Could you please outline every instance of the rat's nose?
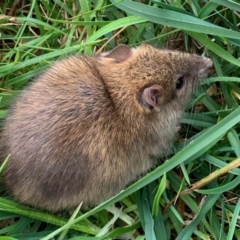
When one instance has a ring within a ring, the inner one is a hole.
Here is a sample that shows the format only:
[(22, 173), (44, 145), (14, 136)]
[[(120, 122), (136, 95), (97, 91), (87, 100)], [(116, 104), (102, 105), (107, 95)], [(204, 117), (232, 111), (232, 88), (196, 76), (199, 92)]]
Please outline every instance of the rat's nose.
[(213, 64), (211, 59), (206, 57), (203, 57), (203, 59), (205, 63), (206, 68), (208, 68), (212, 67)]
[(199, 62), (198, 65), (199, 63), (198, 75), (199, 79), (200, 79), (204, 78), (208, 76), (209, 68), (213, 66), (211, 65), (213, 64), (211, 59), (206, 57), (202, 57)]

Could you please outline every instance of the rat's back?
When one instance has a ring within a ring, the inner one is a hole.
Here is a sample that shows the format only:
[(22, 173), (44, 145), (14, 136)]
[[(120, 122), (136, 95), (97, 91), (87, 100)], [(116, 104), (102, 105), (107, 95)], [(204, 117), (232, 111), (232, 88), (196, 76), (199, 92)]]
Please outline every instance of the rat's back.
[[(3, 131), (3, 146), (5, 154), (11, 154), (10, 159), (4, 172), (5, 181), (7, 185), (16, 197), (22, 202), (46, 209), (53, 210), (68, 208), (74, 206), (82, 201), (87, 202), (91, 205), (93, 200), (88, 199), (87, 193), (82, 199), (79, 199), (79, 191), (89, 184), (90, 171), (97, 171), (94, 166), (91, 166), (91, 152), (95, 152), (94, 139), (98, 139), (102, 135), (99, 131), (98, 125), (102, 122), (106, 111), (112, 112), (112, 104), (107, 91), (95, 65), (95, 58), (79, 56), (79, 57), (72, 56), (68, 58), (54, 63), (52, 67), (33, 81), (20, 95), (12, 106), (10, 111), (6, 119)], [(76, 196), (77, 200), (73, 201)]]

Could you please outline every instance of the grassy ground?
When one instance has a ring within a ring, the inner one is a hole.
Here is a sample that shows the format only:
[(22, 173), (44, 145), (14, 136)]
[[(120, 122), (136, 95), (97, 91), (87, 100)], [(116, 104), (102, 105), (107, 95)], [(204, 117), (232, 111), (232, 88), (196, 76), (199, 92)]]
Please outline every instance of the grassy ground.
[(96, 239), (115, 239), (160, 240), (175, 239), (179, 240), (198, 239), (206, 239), (223, 240), (240, 239), (240, 202), (239, 197), (240, 169), (240, 144), (239, 140), (240, 120), (240, 59), (240, 5), (239, 1), (216, 0), (196, 1), (167, 0), (139, 1), (72, 0), (38, 1), (5, 0), (0, 2), (0, 57), (1, 61), (0, 70), (1, 85), (0, 120), (4, 119), (7, 107), (27, 82), (42, 71), (45, 66), (55, 59), (74, 53), (83, 53), (90, 54), (97, 51), (108, 50), (121, 43), (134, 46), (146, 41), (158, 47), (165, 47), (187, 51), (209, 56), (214, 62), (210, 78), (204, 82), (194, 95), (182, 120), (182, 129), (177, 137), (175, 147), (166, 162), (115, 197), (95, 208), (84, 213), (80, 211), (55, 215), (23, 206), (13, 200), (6, 192), (2, 183), (0, 188), (0, 239), (69, 239), (73, 240)]

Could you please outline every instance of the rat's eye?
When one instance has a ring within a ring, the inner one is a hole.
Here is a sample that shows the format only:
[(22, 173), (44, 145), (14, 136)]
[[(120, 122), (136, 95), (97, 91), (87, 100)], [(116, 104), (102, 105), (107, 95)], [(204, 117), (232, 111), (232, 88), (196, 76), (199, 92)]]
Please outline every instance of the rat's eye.
[(184, 77), (182, 76), (178, 78), (177, 81), (176, 85), (176, 89), (179, 90), (183, 87), (184, 83)]

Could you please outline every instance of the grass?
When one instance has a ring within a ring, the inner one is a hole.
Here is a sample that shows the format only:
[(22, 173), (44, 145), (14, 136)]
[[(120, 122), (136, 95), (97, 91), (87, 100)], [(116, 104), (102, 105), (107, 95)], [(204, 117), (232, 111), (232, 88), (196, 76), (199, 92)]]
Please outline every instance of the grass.
[(69, 54), (81, 53), (90, 54), (102, 50), (106, 51), (121, 43), (133, 46), (146, 42), (160, 48), (164, 47), (197, 53), (211, 57), (214, 63), (210, 76), (195, 93), (187, 108), (182, 121), (182, 127), (177, 137), (175, 146), (165, 162), (148, 174), (108, 201), (86, 212), (78, 210), (55, 215), (45, 212), (41, 212), (18, 203), (7, 193), (4, 185), (0, 183), (0, 239), (45, 239), (98, 240), (107, 239), (166, 240), (171, 239), (184, 240), (193, 239), (240, 240), (240, 193), (239, 189), (240, 177), (240, 143), (239, 139), (240, 121), (240, 32), (239, 28), (240, 16), (240, 1), (213, 0), (199, 1), (163, 1), (159, 0), (147, 1), (114, 0), (72, 1), (59, 0), (53, 1), (19, 1), (7, 0), (0, 3), (0, 57), (1, 61), (0, 70), (1, 85), (0, 100), (0, 119), (2, 124), (8, 107), (14, 98), (29, 81), (53, 61)]

